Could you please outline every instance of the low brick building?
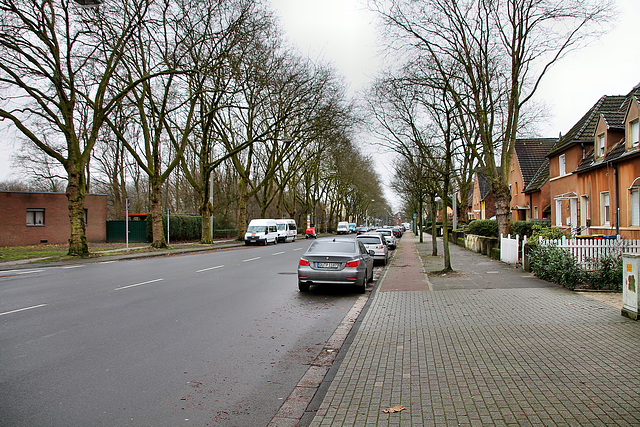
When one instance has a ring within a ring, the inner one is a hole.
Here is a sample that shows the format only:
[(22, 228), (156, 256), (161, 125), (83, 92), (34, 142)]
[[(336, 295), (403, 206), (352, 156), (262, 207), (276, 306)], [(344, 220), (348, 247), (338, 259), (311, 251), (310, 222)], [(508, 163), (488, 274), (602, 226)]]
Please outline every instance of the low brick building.
[[(70, 228), (67, 196), (63, 193), (14, 192), (0, 191), (0, 214), (2, 218), (0, 222), (0, 246), (10, 246), (45, 243), (68, 243), (70, 236)], [(85, 216), (87, 241), (92, 242), (106, 242), (106, 225), (107, 195), (88, 194), (85, 199)]]

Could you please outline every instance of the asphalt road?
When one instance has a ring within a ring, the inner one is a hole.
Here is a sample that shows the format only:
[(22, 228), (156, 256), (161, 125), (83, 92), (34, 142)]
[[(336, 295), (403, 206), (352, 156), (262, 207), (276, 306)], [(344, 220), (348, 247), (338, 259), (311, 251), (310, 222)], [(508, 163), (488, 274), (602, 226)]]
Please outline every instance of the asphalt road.
[(163, 426), (196, 425), (255, 426), (266, 425), (306, 371), (358, 296), (351, 290), (321, 288), (304, 295), (297, 290), (297, 261), (310, 242), (300, 240), (292, 243), (190, 255), (0, 272), (0, 425), (20, 425)]

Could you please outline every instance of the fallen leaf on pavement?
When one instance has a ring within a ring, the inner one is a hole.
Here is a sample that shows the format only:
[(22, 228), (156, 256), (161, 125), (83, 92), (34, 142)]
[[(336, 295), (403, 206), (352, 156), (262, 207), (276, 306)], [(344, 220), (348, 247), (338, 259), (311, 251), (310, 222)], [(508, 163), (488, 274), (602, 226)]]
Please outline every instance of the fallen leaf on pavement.
[(399, 412), (405, 409), (407, 409), (401, 405), (399, 405), (383, 410), (384, 413), (392, 413)]

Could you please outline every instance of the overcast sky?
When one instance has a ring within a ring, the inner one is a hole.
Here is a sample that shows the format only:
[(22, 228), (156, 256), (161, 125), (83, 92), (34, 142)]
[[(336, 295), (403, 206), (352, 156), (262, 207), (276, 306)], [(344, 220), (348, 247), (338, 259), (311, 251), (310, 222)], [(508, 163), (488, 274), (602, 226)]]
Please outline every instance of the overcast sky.
[[(556, 137), (559, 132), (566, 133), (577, 120), (603, 95), (624, 95), (640, 82), (640, 55), (635, 44), (638, 38), (637, 22), (640, 15), (640, 0), (616, 0), (620, 14), (613, 30), (588, 47), (572, 53), (549, 72), (536, 98), (548, 106), (552, 115), (547, 126), (541, 127), (542, 136)], [(378, 71), (381, 61), (377, 59), (377, 52), (375, 15), (362, 7), (362, 0), (271, 0), (274, 9), (279, 16), (288, 39), (298, 47), (302, 53), (311, 57), (332, 62), (354, 91), (365, 88)], [(6, 140), (0, 142), (0, 179), (10, 178), (9, 161), (11, 144)]]

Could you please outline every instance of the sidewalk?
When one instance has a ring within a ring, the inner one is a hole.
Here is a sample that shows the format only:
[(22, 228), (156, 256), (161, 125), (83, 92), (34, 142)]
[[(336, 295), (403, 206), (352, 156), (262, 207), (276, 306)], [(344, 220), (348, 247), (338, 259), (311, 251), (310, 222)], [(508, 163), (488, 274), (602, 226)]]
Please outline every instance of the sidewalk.
[[(640, 323), (622, 317), (618, 308), (540, 280), (521, 270), (455, 246), (450, 247), (454, 274), (425, 276), (424, 271), (442, 270), (442, 257), (431, 257), (431, 241), (420, 244), (415, 236), (408, 232), (401, 240), (394, 258), (371, 298), (370, 306), (345, 352), (310, 426), (383, 426), (580, 425), (640, 426)], [(398, 405), (405, 408), (393, 413), (382, 412)]]

